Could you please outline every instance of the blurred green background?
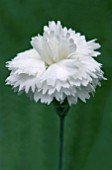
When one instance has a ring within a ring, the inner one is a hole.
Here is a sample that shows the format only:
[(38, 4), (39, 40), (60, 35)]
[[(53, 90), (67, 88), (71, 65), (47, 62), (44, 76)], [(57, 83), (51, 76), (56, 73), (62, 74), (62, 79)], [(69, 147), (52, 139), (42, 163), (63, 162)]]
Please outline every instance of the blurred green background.
[(44, 25), (48, 23), (49, 20), (61, 20), (64, 25), (72, 28), (87, 36), (87, 40), (97, 38), (102, 46), (101, 50), (102, 55), (96, 59), (103, 64), (103, 70), (105, 71), (105, 75), (108, 79), (108, 81), (102, 81), (102, 88), (98, 87), (96, 91), (95, 97), (91, 97), (87, 104), (80, 102), (76, 105), (72, 106), (68, 115), (65, 123), (64, 162), (63, 170), (112, 170), (112, 81), (111, 77), (112, 73), (112, 19), (112, 0), (43, 0), (0, 0), (0, 170), (57, 170), (58, 150), (59, 120), (53, 109), (53, 107), (31, 101), (24, 95), (18, 96), (9, 86), (5, 86), (5, 78), (9, 75), (9, 71), (5, 67), (5, 62), (12, 59), (18, 52), (31, 48), (30, 41), (32, 36), (36, 35), (38, 33), (42, 33)]

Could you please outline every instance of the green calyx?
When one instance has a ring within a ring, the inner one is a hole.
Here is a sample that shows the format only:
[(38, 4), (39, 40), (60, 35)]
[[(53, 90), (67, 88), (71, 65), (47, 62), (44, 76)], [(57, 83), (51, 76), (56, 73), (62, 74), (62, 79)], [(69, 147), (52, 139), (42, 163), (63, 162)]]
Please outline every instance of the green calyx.
[(54, 108), (57, 114), (61, 117), (65, 117), (68, 112), (70, 108), (69, 104), (68, 103), (67, 98), (62, 102), (64, 103), (61, 103), (55, 99), (53, 101)]

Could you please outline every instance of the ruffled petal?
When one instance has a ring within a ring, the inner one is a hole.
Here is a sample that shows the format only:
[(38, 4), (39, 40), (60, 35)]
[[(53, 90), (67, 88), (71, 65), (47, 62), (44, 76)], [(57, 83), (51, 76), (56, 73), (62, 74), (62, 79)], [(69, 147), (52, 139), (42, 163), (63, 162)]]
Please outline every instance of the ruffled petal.
[(7, 65), (6, 66), (10, 69), (8, 70), (13, 70), (14, 72), (14, 74), (22, 74), (22, 73), (30, 75), (35, 75), (40, 74), (45, 71), (45, 65), (43, 61), (41, 59), (39, 55), (35, 49), (30, 49), (32, 50), (28, 50), (24, 52), (19, 53), (12, 61), (7, 62)]
[(27, 74), (21, 73), (23, 74), (16, 74), (13, 72), (12, 71), (10, 75), (6, 80), (6, 84), (8, 85), (12, 85), (14, 89), (15, 88), (18, 88), (18, 92), (23, 91), (23, 90), (27, 93), (28, 93), (30, 89), (31, 89), (31, 90), (34, 94), (36, 87), (36, 85), (38, 81), (38, 77), (36, 76), (32, 76)]
[(25, 90), (26, 93), (28, 93), (31, 88), (32, 92), (34, 92), (37, 87), (36, 86), (37, 82), (38, 84), (38, 78), (46, 70), (44, 62), (41, 60), (39, 54), (33, 49), (26, 51), (18, 54), (12, 61), (7, 62), (7, 66), (11, 72), (10, 76), (6, 79), (6, 83), (12, 85), (14, 89), (15, 88), (19, 87), (18, 88), (19, 93), (20, 91)]
[(42, 82), (46, 81), (47, 84), (53, 86), (55, 86), (58, 80), (59, 81), (66, 81), (77, 72), (77, 67), (75, 68), (74, 60), (63, 60), (50, 66), (46, 71), (41, 78), (41, 79)]

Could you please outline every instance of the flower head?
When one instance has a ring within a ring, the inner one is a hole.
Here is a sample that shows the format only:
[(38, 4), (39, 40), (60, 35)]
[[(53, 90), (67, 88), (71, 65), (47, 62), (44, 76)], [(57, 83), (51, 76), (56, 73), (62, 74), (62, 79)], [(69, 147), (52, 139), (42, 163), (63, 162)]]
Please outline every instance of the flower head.
[(44, 31), (43, 36), (39, 35), (32, 38), (31, 44), (33, 48), (24, 52), (20, 53), (11, 61), (7, 62), (7, 66), (11, 72), (10, 76), (6, 80), (7, 84), (12, 85), (14, 89), (18, 89), (18, 92), (25, 91), (29, 95), (33, 97), (36, 102), (40, 100), (43, 104), (44, 103), (50, 104), (54, 98), (61, 103), (67, 98), (69, 105), (77, 103), (78, 99), (80, 99), (85, 102), (86, 100), (90, 98), (90, 93), (95, 92), (96, 85), (100, 85), (100, 80), (105, 79), (103, 76), (103, 72), (101, 69), (101, 64), (97, 62), (94, 58), (98, 56), (101, 53), (95, 50), (100, 47), (99, 43), (94, 42), (97, 40), (86, 41), (85, 36), (80, 35), (80, 33), (77, 33), (71, 29), (63, 28), (60, 21), (56, 23), (53, 21), (49, 22), (49, 26), (44, 26)]

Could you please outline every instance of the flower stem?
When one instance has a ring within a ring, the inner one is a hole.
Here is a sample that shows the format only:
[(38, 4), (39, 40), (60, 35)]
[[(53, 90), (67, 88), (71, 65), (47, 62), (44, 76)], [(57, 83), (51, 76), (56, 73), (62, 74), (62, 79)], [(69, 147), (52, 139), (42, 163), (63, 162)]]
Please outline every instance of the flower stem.
[(55, 110), (60, 119), (60, 124), (59, 139), (59, 159), (58, 166), (58, 170), (62, 170), (62, 166), (63, 156), (63, 150), (64, 136), (64, 120), (70, 108), (69, 104), (66, 98), (62, 103), (61, 103), (55, 99), (54, 99), (53, 103), (54, 107)]
[(60, 126), (59, 139), (60, 140), (59, 143), (59, 157), (58, 170), (62, 170), (63, 154), (63, 150), (64, 136), (64, 116), (60, 116)]

